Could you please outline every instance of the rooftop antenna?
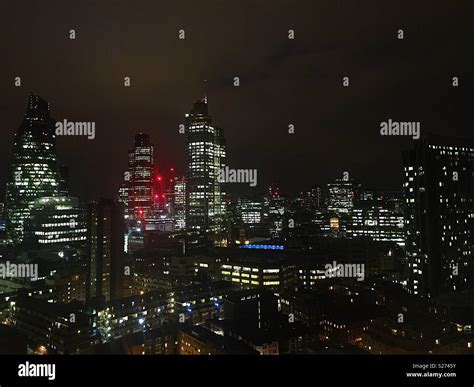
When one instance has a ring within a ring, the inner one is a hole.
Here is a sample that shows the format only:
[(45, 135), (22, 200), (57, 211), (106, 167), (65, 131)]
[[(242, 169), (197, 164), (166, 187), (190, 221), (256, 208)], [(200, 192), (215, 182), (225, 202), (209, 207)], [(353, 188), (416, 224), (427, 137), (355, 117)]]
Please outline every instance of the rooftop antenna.
[(208, 104), (207, 91), (207, 80), (204, 80), (204, 97), (203, 101), (207, 104)]

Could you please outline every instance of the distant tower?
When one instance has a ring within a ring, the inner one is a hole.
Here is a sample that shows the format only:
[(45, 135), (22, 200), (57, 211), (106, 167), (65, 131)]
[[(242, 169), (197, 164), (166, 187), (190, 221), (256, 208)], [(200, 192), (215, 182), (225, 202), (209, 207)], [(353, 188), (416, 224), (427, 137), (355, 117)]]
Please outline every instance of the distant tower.
[(186, 228), (214, 233), (222, 232), (225, 209), (222, 186), (218, 179), (220, 169), (224, 168), (225, 158), (225, 142), (222, 129), (213, 126), (211, 118), (208, 113), (207, 97), (200, 101), (196, 101), (190, 113), (186, 115)]
[(59, 170), (55, 148), (54, 122), (50, 116), (49, 104), (37, 95), (30, 94), (24, 118), (16, 134), (13, 149), (13, 155), (10, 166), (6, 191), (7, 227), (14, 241), (18, 243), (23, 240), (23, 222), (28, 217), (36, 199), (44, 197), (54, 197), (65, 195), (64, 180)]
[(177, 179), (174, 185), (173, 205), (173, 209), (175, 222), (175, 230), (182, 230), (186, 228), (186, 205), (185, 207), (186, 199), (186, 182), (184, 178), (180, 178), (182, 179)]
[(154, 159), (154, 147), (147, 134), (139, 133), (135, 137), (134, 149), (129, 152), (129, 160), (128, 167), (124, 177), (124, 183), (119, 193), (120, 201), (125, 204), (125, 212), (128, 217), (132, 219), (141, 219), (149, 215), (153, 206), (153, 190), (155, 174)]
[(329, 193), (328, 211), (333, 212), (339, 214), (348, 214), (352, 210), (360, 192), (361, 188), (361, 184), (353, 179), (344, 180), (346, 179), (337, 179), (327, 185)]

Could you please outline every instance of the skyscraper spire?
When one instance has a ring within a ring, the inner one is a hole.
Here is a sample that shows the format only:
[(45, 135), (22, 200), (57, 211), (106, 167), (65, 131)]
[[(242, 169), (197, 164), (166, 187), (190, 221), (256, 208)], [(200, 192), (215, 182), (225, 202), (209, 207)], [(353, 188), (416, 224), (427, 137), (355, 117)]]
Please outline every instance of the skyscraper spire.
[(203, 102), (206, 104), (208, 104), (207, 91), (207, 80), (204, 80), (204, 95)]

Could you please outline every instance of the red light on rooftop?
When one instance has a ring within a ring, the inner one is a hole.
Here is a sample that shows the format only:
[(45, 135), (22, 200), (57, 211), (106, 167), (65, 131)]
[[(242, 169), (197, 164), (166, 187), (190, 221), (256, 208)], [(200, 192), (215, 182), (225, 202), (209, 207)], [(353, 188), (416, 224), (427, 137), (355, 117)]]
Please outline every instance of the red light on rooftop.
[(162, 181), (162, 177), (160, 176), (158, 176), (157, 179), (157, 181)]

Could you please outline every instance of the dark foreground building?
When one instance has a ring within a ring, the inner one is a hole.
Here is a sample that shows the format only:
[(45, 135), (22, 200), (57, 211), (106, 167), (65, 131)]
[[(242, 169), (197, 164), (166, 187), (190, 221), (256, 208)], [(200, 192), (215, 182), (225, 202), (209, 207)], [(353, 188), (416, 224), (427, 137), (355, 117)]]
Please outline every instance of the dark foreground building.
[(406, 245), (409, 269), (408, 288), (412, 293), (427, 297), (433, 297), (445, 292), (462, 292), (473, 288), (474, 282), (472, 256), (474, 229), (474, 140), (459, 140), (452, 138), (429, 137), (415, 142), (414, 149), (404, 154), (404, 163), (405, 181), (404, 185), (406, 205)]
[(124, 212), (124, 208), (122, 204), (108, 199), (102, 199), (98, 202), (92, 202), (88, 204), (86, 220), (88, 233), (87, 238), (88, 244), (87, 248), (88, 252), (88, 270), (89, 274), (88, 283), (87, 299), (106, 301), (118, 299), (123, 297), (123, 284), (125, 272), (124, 263), (124, 237), (125, 233)]

